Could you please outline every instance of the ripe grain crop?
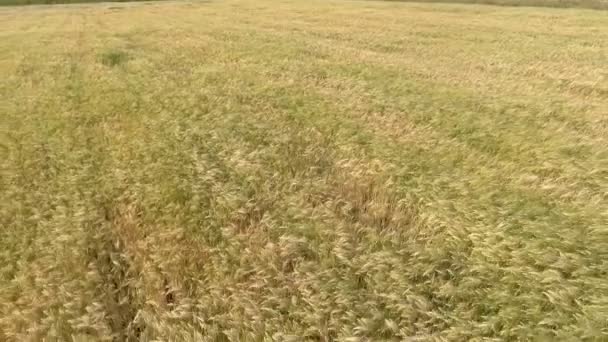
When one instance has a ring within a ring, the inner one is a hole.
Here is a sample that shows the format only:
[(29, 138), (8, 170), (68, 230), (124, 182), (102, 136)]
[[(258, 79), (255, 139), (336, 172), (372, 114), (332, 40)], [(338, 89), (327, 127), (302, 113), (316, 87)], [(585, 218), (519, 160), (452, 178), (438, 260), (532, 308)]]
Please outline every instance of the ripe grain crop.
[(383, 2), (230, 0), (215, 1), (0, 8), (0, 341), (288, 341), (607, 340), (608, 327), (608, 17), (601, 11)]

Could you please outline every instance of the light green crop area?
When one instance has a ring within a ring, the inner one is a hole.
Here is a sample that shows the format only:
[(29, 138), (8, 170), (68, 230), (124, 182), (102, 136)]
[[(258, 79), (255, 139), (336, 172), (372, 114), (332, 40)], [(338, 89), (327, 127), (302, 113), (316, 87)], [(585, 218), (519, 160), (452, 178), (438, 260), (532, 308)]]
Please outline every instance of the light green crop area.
[(608, 19), (607, 12), (575, 9), (515, 8), (469, 5), (349, 1), (230, 1), (172, 2), (0, 8), (0, 341), (448, 341), (485, 340), (607, 341), (608, 337)]

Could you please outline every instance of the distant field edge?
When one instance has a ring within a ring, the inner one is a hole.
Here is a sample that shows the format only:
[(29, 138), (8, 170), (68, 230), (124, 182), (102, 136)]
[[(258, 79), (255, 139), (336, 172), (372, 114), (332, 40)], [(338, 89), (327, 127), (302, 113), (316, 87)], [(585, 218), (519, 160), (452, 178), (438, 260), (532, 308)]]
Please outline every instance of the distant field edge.
[(378, 1), (403, 2), (424, 3), (447, 3), (470, 4), (481, 4), (501, 6), (524, 7), (539, 7), (562, 8), (579, 8), (601, 10), (608, 10), (608, 0), (558, 0), (375, 0)]
[(119, 3), (138, 2), (161, 1), (163, 0), (0, 0), (0, 6), (16, 6), (37, 5), (74, 4), (95, 3), (114, 2)]

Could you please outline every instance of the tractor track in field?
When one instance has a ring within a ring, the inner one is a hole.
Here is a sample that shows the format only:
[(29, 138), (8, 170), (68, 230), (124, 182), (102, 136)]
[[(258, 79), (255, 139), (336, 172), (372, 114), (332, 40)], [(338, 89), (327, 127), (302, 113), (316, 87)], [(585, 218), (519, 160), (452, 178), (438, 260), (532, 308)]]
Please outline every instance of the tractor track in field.
[[(97, 297), (101, 302), (105, 312), (105, 324), (111, 329), (113, 341), (138, 341), (144, 328), (137, 319), (139, 309), (137, 305), (136, 290), (133, 286), (134, 274), (134, 268), (125, 247), (125, 243), (116, 232), (117, 221), (116, 216), (117, 210), (113, 210), (114, 205), (106, 203), (98, 215), (100, 221), (86, 236), (86, 244), (89, 248), (87, 255), (89, 259), (89, 265), (96, 270), (99, 276), (96, 286)], [(92, 136), (99, 136), (98, 131), (103, 130), (102, 126), (89, 118), (85, 110), (88, 99), (84, 85), (89, 80), (84, 69), (81, 64), (92, 48), (86, 44), (90, 41), (85, 35), (88, 26), (92, 21), (91, 15), (85, 12), (80, 14), (72, 14), (72, 23), (76, 27), (75, 38), (68, 52), (69, 64), (69, 79), (67, 95), (70, 108), (76, 120), (82, 123), (86, 129), (85, 135)], [(94, 171), (98, 172), (97, 177), (105, 176), (104, 171), (107, 167), (105, 157), (100, 160), (94, 160), (93, 163), (98, 164)], [(91, 150), (96, 146), (86, 137), (85, 145)]]

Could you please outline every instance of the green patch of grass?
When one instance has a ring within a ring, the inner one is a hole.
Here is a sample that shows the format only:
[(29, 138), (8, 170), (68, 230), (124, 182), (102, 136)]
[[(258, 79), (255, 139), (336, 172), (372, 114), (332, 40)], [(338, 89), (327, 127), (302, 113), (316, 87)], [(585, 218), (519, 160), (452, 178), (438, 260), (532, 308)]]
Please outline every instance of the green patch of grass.
[(128, 55), (126, 52), (118, 50), (111, 50), (105, 52), (100, 55), (100, 60), (103, 65), (110, 67), (114, 67), (122, 64), (128, 61)]

